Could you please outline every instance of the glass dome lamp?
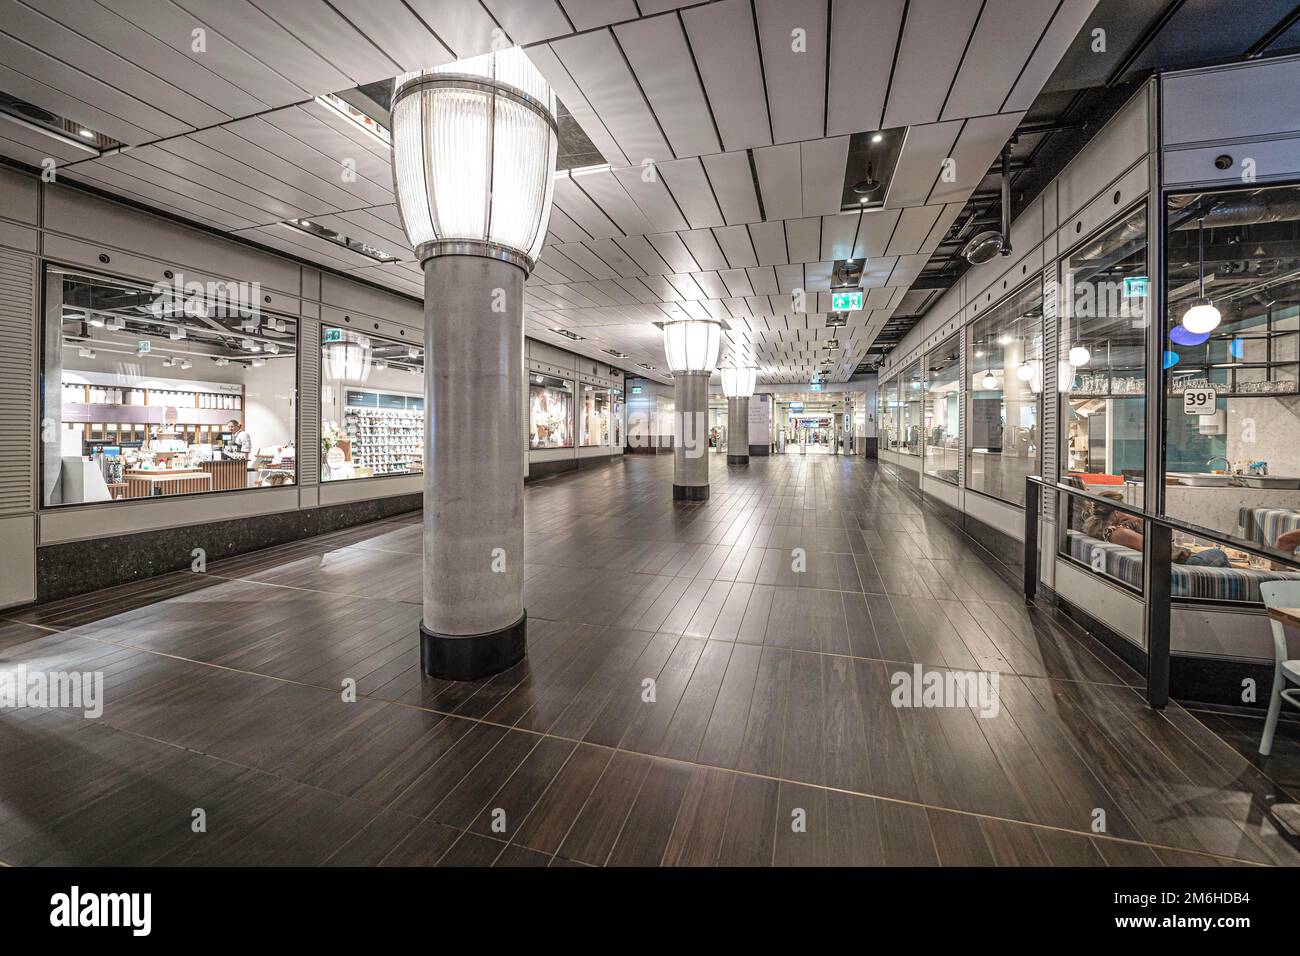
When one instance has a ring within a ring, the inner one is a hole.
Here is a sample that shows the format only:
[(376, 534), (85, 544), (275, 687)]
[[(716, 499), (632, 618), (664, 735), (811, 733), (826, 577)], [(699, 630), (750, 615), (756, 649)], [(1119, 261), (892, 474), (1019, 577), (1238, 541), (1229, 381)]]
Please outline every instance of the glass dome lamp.
[(730, 398), (736, 397), (745, 398), (752, 397), (756, 383), (757, 367), (728, 367), (720, 370), (722, 382), (722, 389), (725, 397)]
[(996, 389), (997, 385), (997, 379), (993, 373), (989, 372), (983, 377), (982, 382), (983, 387), (988, 390)]
[(552, 90), (521, 48), (515, 47), (396, 77), (392, 103), (392, 148), (394, 187), (403, 228), (419, 262), (440, 255), (478, 255), (510, 261), (530, 272), (541, 252), (549, 221), (558, 143), (555, 100)]
[(1221, 313), (1205, 294), (1204, 227), (1203, 217), (1198, 224), (1199, 298), (1183, 315), (1181, 321), (1182, 326), (1190, 333), (1196, 335), (1209, 334), (1221, 323)]
[(1076, 368), (1086, 366), (1090, 360), (1090, 352), (1085, 346), (1077, 345), (1070, 349), (1068, 355), (1068, 361), (1069, 365)]
[(663, 326), (664, 344), (667, 363), (672, 373), (712, 372), (716, 366), (721, 340), (721, 323), (711, 319), (686, 319), (667, 322)]
[(1016, 373), (1018, 380), (1028, 382), (1034, 377), (1035, 371), (1034, 365), (1028, 361), (1024, 361), (1018, 367)]

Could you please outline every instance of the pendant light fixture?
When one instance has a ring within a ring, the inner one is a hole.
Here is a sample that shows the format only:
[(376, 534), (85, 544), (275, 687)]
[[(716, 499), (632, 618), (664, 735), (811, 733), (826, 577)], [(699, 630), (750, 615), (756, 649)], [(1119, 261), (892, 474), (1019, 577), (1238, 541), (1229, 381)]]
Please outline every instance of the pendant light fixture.
[(997, 380), (994, 374), (991, 372), (986, 373), (982, 381), (983, 387), (988, 390), (994, 390), (997, 386)]
[(1204, 229), (1204, 218), (1198, 220), (1199, 274), (1199, 297), (1195, 304), (1182, 316), (1181, 323), (1189, 332), (1196, 334), (1206, 334), (1211, 332), (1221, 323), (1221, 314), (1205, 294)]
[(1088, 349), (1081, 345), (1076, 345), (1068, 352), (1068, 362), (1071, 367), (1081, 367), (1087, 365), (1090, 360), (1090, 353)]

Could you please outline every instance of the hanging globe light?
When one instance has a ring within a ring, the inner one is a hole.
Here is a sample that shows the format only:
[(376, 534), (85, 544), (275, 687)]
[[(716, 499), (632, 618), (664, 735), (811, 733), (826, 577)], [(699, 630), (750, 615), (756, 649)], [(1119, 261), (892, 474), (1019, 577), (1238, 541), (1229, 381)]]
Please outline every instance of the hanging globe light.
[(985, 389), (991, 390), (997, 388), (997, 380), (995, 376), (992, 372), (988, 372), (982, 380), (982, 384)]
[(1028, 382), (1034, 377), (1034, 367), (1032, 363), (1025, 361), (1018, 366), (1016, 373), (1018, 380)]
[(1087, 365), (1090, 360), (1090, 351), (1085, 347), (1079, 345), (1070, 349), (1068, 356), (1069, 365), (1076, 368)]
[(1203, 299), (1193, 306), (1182, 316), (1181, 324), (1188, 332), (1197, 335), (1208, 334), (1218, 327), (1221, 321), (1221, 313), (1212, 303), (1209, 299)]

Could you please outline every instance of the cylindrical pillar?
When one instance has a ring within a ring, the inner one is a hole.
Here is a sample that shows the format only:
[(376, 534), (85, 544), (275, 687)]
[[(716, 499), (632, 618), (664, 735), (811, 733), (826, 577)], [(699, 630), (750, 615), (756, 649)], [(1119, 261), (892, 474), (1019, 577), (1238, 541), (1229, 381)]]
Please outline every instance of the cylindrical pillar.
[(749, 397), (731, 397), (727, 399), (728, 415), (728, 453), (727, 460), (728, 464), (749, 464), (749, 438), (748, 431)]
[(523, 523), (523, 443), (524, 345), (522, 304), (525, 273), (520, 266), (496, 259), (469, 255), (436, 256), (425, 263), (426, 430), (424, 492), (422, 666), (426, 675), (464, 681), (498, 672), (523, 659), (525, 651), (526, 615), (523, 605), (524, 528)]
[(673, 498), (683, 500), (706, 500), (709, 495), (708, 424), (708, 385), (712, 372), (675, 372), (675, 404), (678, 424), (674, 448), (674, 475)]

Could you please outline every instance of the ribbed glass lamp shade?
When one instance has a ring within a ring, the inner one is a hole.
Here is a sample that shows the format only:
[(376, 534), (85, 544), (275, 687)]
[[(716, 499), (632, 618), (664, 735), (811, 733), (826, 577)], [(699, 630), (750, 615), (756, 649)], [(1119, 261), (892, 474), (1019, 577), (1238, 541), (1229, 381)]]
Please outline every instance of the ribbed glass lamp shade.
[(522, 50), (515, 47), (400, 76), (395, 81), (392, 112), (392, 161), (395, 191), (405, 233), (420, 260), (443, 254), (477, 254), (503, 258), (531, 271), (541, 251), (549, 221), (558, 143), (554, 94)]
[(721, 340), (721, 323), (710, 320), (689, 319), (665, 323), (663, 327), (666, 358), (671, 372), (712, 372), (716, 366)]
[(723, 392), (725, 397), (749, 397), (753, 395), (756, 382), (757, 369), (753, 367), (727, 367), (720, 370)]

